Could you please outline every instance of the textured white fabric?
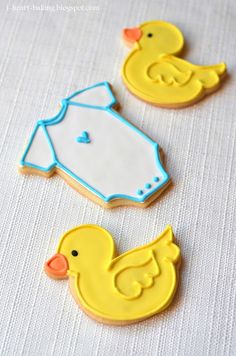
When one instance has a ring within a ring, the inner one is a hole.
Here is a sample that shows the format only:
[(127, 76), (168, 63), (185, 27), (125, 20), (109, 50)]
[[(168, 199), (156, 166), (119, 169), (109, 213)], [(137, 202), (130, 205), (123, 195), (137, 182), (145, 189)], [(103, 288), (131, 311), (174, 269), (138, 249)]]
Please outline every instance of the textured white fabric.
[[(194, 0), (151, 0), (147, 1), (125, 0), (93, 0), (84, 2), (58, 1), (42, 2), (30, 0), (10, 0), (7, 7), (1, 0), (0, 73), (0, 139), (0, 303), (0, 355), (182, 355), (186, 356), (215, 355), (236, 355), (235, 301), (236, 295), (236, 222), (235, 199), (236, 180), (235, 113), (236, 4), (234, 0), (209, 0), (205, 2)], [(37, 119), (50, 117), (57, 113), (60, 100), (77, 90), (104, 80), (111, 82), (121, 106), (121, 113), (151, 137), (159, 142), (165, 153), (167, 167), (174, 184), (161, 198), (148, 209), (124, 208), (106, 211), (75, 192), (58, 177), (48, 180), (38, 177), (17, 175), (16, 163)], [(84, 223), (100, 224), (112, 233), (120, 252), (148, 242), (169, 223), (173, 226), (183, 257), (180, 286), (174, 303), (163, 313), (136, 325), (125, 327), (111, 327), (99, 324), (87, 317), (74, 302), (66, 281), (55, 281), (48, 278), (43, 271), (43, 262), (54, 253), (61, 234), (74, 226)], [(119, 75), (121, 65), (129, 50), (121, 43), (121, 29), (155, 18), (171, 21), (182, 29), (187, 42), (185, 56), (194, 63), (212, 64), (224, 60), (228, 65), (230, 76), (218, 92), (192, 107), (180, 110), (168, 110), (156, 108), (139, 101), (126, 90)], [(86, 5), (99, 6), (98, 10), (82, 11), (70, 11), (62, 6)]]

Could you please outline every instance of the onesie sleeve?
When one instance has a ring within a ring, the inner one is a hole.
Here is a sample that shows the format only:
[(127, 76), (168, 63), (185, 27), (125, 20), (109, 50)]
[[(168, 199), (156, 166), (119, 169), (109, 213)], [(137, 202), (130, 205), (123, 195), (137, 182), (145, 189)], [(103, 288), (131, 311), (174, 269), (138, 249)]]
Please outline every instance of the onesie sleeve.
[(46, 129), (42, 126), (37, 124), (33, 132), (27, 145), (24, 153), (20, 163), (23, 166), (27, 166), (38, 169), (44, 171), (48, 171), (52, 168), (55, 163), (52, 148), (48, 137), (46, 133)]
[(77, 92), (68, 98), (69, 102), (81, 104), (86, 106), (99, 107), (110, 107), (116, 104), (116, 100), (114, 96), (110, 87), (109, 83), (106, 82), (102, 82), (93, 86)]

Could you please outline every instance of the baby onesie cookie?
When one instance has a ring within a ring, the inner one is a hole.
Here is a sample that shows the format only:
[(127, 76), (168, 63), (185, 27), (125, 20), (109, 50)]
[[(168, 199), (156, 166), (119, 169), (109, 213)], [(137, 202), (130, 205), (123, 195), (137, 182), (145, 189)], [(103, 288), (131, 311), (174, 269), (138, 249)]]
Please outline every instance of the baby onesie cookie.
[(143, 24), (136, 28), (123, 30), (123, 38), (126, 44), (133, 47), (131, 52), (124, 62), (122, 70), (122, 77), (125, 84), (132, 93), (141, 99), (157, 106), (169, 108), (178, 108), (187, 106), (195, 103), (218, 88), (223, 76), (226, 72), (226, 66), (224, 63), (208, 66), (195, 65), (178, 57), (184, 45), (184, 39), (182, 34), (178, 28), (170, 23), (162, 21), (151, 21)]
[(160, 236), (148, 244), (129, 251), (116, 257), (113, 237), (104, 229), (95, 225), (82, 225), (71, 230), (64, 234), (59, 244), (56, 254), (45, 263), (45, 271), (51, 278), (64, 279), (69, 277), (70, 289), (74, 298), (88, 315), (100, 322), (108, 324), (123, 325), (132, 323), (146, 319), (163, 310), (171, 303), (177, 287), (178, 277), (178, 268), (180, 260), (180, 251), (178, 247), (173, 241), (173, 233), (171, 227), (167, 226)]
[(149, 204), (160, 194), (170, 181), (169, 176), (162, 166), (158, 144), (151, 139), (121, 116), (113, 109), (117, 102), (107, 82), (102, 82), (75, 93), (62, 101), (61, 110), (53, 119), (38, 121), (20, 162), (19, 171), (28, 174), (35, 173), (49, 178), (55, 173), (59, 174), (64, 180), (81, 193), (102, 206), (107, 208), (123, 205), (136, 205), (145, 207)]

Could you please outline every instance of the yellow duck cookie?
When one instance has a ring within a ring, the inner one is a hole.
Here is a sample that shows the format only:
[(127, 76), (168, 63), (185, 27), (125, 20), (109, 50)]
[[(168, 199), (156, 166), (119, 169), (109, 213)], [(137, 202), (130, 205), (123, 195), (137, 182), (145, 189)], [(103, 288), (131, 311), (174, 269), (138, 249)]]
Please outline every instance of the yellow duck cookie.
[(222, 63), (210, 66), (201, 66), (193, 64), (177, 57), (183, 48), (184, 42), (183, 35), (177, 27), (170, 23), (162, 21), (153, 21), (142, 24), (139, 28), (127, 29), (123, 30), (123, 38), (127, 44), (134, 47), (125, 61), (122, 70), (122, 77), (127, 88), (135, 95), (141, 99), (157, 106), (171, 108), (178, 108), (187, 106), (195, 103), (201, 99), (206, 95), (214, 91), (218, 88), (223, 75), (226, 73), (226, 65)]
[(109, 324), (123, 325), (143, 320), (165, 309), (171, 302), (176, 290), (178, 278), (178, 267), (180, 259), (180, 250), (173, 242), (173, 233), (171, 227), (167, 226), (160, 236), (150, 243), (144, 246), (136, 248), (116, 257), (114, 242), (108, 231), (96, 225), (82, 225), (71, 230), (64, 234), (59, 244), (56, 254), (45, 263), (45, 271), (51, 278), (60, 279), (69, 278), (71, 292), (76, 300), (87, 314), (98, 321)]

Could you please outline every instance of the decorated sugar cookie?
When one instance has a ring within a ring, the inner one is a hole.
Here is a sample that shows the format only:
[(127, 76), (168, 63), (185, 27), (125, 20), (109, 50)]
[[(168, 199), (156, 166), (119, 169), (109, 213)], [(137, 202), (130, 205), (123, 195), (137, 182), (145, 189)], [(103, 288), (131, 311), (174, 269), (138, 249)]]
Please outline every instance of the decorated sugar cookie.
[(57, 279), (69, 278), (70, 289), (76, 301), (87, 314), (98, 321), (109, 324), (122, 325), (140, 321), (160, 312), (168, 306), (172, 300), (176, 290), (178, 278), (178, 267), (180, 259), (180, 251), (173, 241), (173, 233), (171, 227), (167, 226), (160, 236), (147, 245), (136, 248), (116, 257), (114, 242), (108, 231), (96, 225), (82, 225), (69, 231), (62, 237), (55, 255), (45, 263), (45, 271), (51, 277)]
[(112, 207), (120, 205), (136, 205), (145, 207), (160, 194), (169, 182), (169, 177), (161, 163), (158, 144), (152, 140), (122, 117), (113, 109), (117, 102), (107, 82), (103, 82), (77, 92), (63, 100), (60, 112), (51, 119), (38, 121), (21, 160), (19, 169), (21, 173), (33, 173), (48, 177), (56, 173), (78, 191), (104, 207)]
[(128, 46), (133, 46), (131, 52), (125, 61), (122, 70), (122, 77), (127, 88), (135, 95), (141, 99), (155, 105), (170, 108), (177, 108), (187, 106), (195, 103), (208, 94), (214, 91), (218, 88), (222, 78), (226, 71), (226, 65), (222, 63), (214, 65), (206, 66), (195, 65), (178, 57), (184, 45), (184, 39), (182, 34), (178, 28), (170, 23), (162, 21), (151, 21), (143, 24), (136, 28), (123, 30), (123, 38)]

